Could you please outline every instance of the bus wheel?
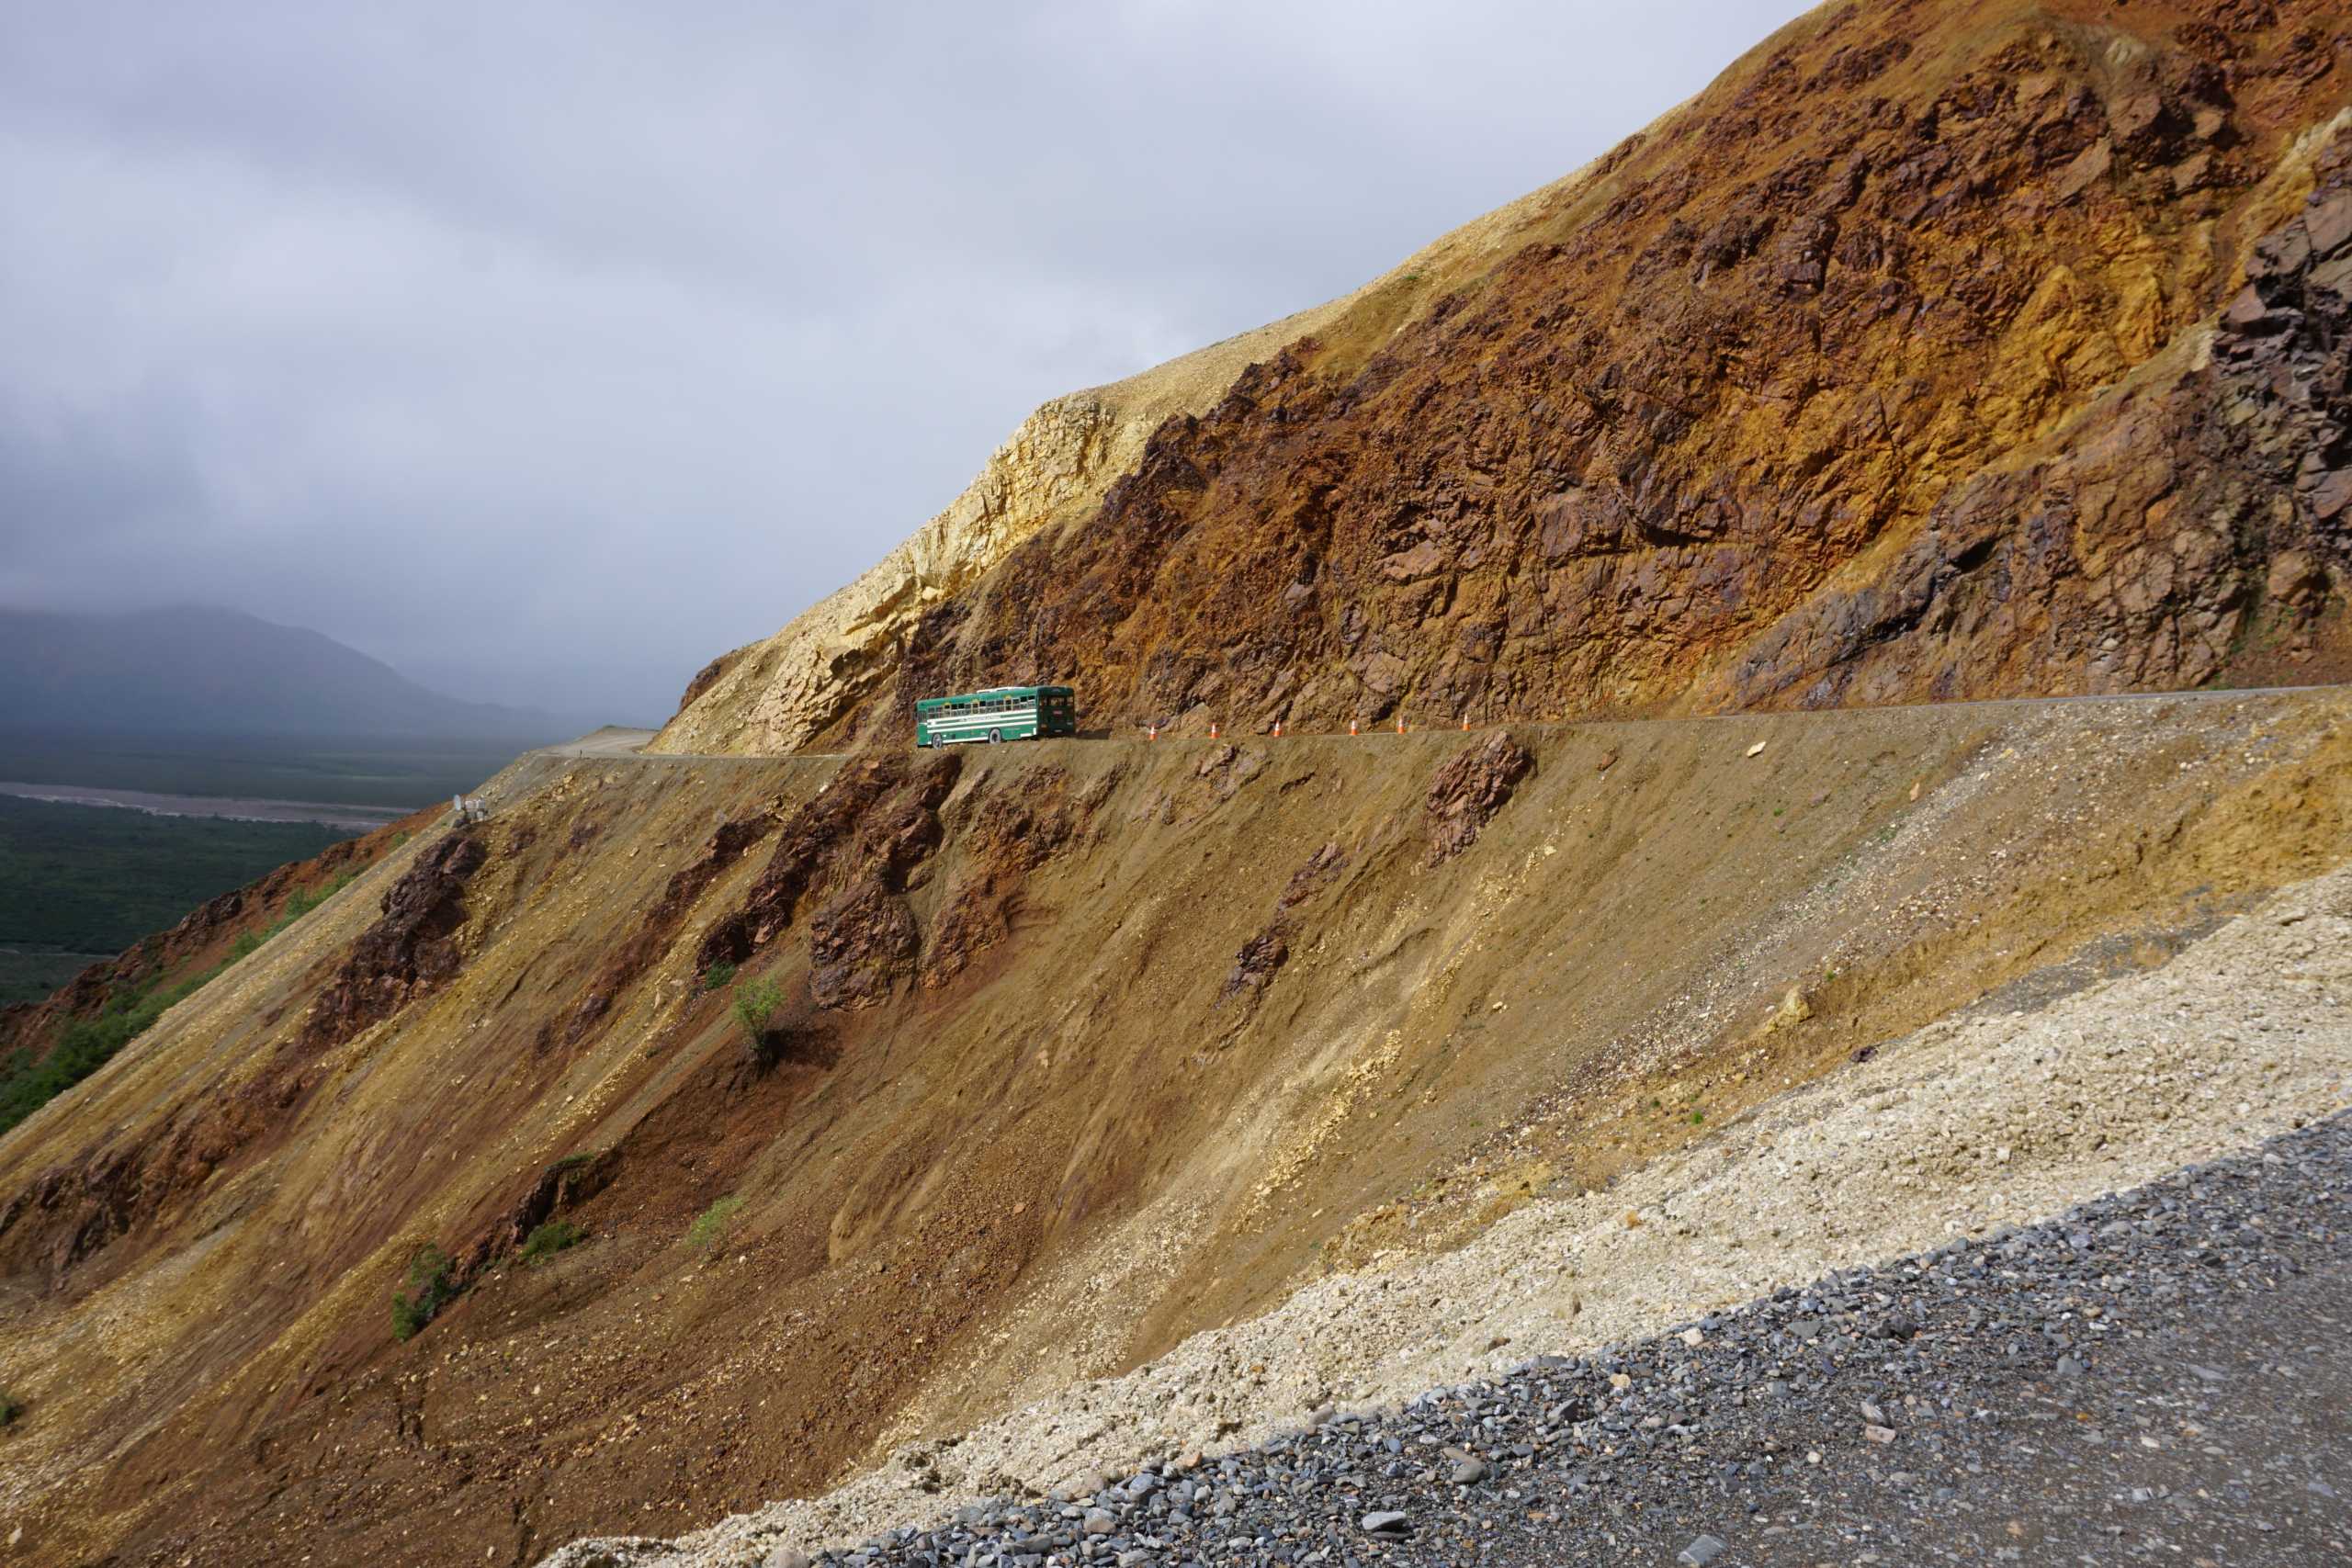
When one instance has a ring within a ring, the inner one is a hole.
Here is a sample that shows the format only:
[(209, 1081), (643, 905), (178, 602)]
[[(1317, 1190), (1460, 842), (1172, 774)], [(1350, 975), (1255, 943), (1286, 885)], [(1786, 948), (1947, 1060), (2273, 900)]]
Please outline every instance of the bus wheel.
[(1001, 743), (1003, 739), (1001, 731), (998, 729), (991, 729), (989, 734), (989, 742), (993, 743)]

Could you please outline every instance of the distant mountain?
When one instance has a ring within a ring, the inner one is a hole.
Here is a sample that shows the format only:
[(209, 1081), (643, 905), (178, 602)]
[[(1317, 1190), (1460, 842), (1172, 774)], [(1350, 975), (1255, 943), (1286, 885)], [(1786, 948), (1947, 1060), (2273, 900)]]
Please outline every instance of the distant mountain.
[(461, 738), (531, 740), (559, 737), (579, 728), (548, 714), (459, 700), (422, 687), (385, 664), (315, 631), (277, 625), (239, 612), (215, 608), (178, 607), (110, 614), (84, 615), (0, 609), (0, 728), (117, 732)]

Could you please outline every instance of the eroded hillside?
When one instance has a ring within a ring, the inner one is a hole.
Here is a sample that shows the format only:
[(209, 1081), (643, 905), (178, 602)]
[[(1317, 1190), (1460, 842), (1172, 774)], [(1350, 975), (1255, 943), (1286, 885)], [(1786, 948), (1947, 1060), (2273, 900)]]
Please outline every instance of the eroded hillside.
[[(2339, 678), (2346, 669), (2346, 17), (2325, 0), (2119, 5), (1913, 2), (1824, 6), (1748, 55), (1701, 96), (1600, 161), (1303, 321), (1262, 333), (1258, 359), (1216, 400), (1184, 402), (1141, 447), (1056, 491), (1054, 517), (838, 660), (849, 685), (755, 660), (689, 698), (662, 748), (724, 751), (897, 735), (914, 696), (1009, 681), (1071, 681), (1100, 726), (1335, 728), (1402, 712), (1419, 724), (2181, 687), (2234, 670), (2273, 681)], [(822, 609), (779, 640), (816, 636)]]
[[(1332, 306), (1039, 412), (941, 519), (818, 612), (708, 668), (650, 756), (612, 737), (525, 758), (485, 789), (487, 821), (433, 824), (180, 1004), (112, 1062), (0, 1140), (0, 1389), (25, 1407), (0, 1439), (0, 1540), (40, 1563), (526, 1563), (576, 1538), (674, 1534), (855, 1476), (889, 1502), (1063, 1483), (1103, 1441), (1216, 1444), (1260, 1417), (1485, 1355), (1412, 1314), (1338, 1312), (1356, 1287), (1469, 1292), (1494, 1238), (1570, 1224), (1596, 1261), (1594, 1322), (1635, 1325), (1666, 1298), (1599, 1265), (1724, 1289), (1782, 1276), (1680, 1246), (1702, 1224), (1610, 1244), (1623, 1193), (1657, 1209), (1756, 1183), (1758, 1213), (1879, 1205), (1846, 1234), (1909, 1247), (1930, 1213), (1898, 1155), (1791, 1173), (1807, 1145), (1875, 1138), (1877, 1098), (1809, 1121), (1807, 1084), (1912, 1093), (1926, 1067), (2016, 1111), (2045, 1066), (2011, 1030), (2105, 1028), (2108, 976), (2159, 1007), (2185, 949), (2214, 987), (2256, 976), (2266, 1005), (2319, 1010), (2341, 965), (2281, 979), (2302, 920), (2338, 944), (2352, 818), (2352, 697), (2343, 689), (1885, 707), (1898, 700), (2324, 680), (2345, 671), (2352, 187), (2341, 9), (2309, 0), (2122, 6), (1917, 0), (1827, 6), (1787, 28), (1660, 125)], [(1952, 1212), (2007, 1213), (2062, 1156), (2092, 1172), (2109, 1128), (2144, 1164), (2176, 1105), (2101, 1081), (2008, 1151), (1948, 1091), (1920, 1137), (1990, 1145), (2002, 1170)], [(912, 695), (1034, 676), (1073, 681), (1102, 739), (933, 754), (907, 745)], [(2182, 1124), (2221, 1129), (2211, 1096), (2283, 1118), (2343, 1089), (2313, 1049), (2249, 1064), (2176, 1028)], [(1543, 1282), (1513, 1275), (1476, 1325), (1511, 1337), (1559, 1307)], [(1286, 1352), (1266, 1323), (1333, 1325), (1385, 1371)], [(1191, 1343), (1148, 1374), (1149, 1422), (1071, 1393)], [(1062, 1400), (1044, 1448), (1005, 1438), (1007, 1411)], [(1129, 742), (1118, 727), (1152, 716), (1176, 738)]]
[[(2086, 974), (2151, 962), (2263, 889), (2336, 864), (2352, 835), (2346, 698), (2318, 694), (1984, 706), (1418, 735), (759, 760), (535, 756), (492, 784), (491, 821), (426, 834), (184, 1004), (114, 1063), (0, 1144), (0, 1383), (25, 1400), (0, 1505), (40, 1561), (346, 1562), (524, 1561), (576, 1535), (676, 1529), (832, 1481), (880, 1449), (1146, 1358), (1336, 1268), (1453, 1245), (1530, 1197), (1593, 1187), (1882, 1039), (2028, 976), (2060, 992)], [(423, 1246), (445, 1252), (455, 1301), (403, 1343), (389, 1306)], [(755, 1052), (707, 978), (718, 964), (778, 981), (787, 1000)], [(580, 1243), (526, 1265), (527, 1238), (549, 1221), (577, 1227)]]

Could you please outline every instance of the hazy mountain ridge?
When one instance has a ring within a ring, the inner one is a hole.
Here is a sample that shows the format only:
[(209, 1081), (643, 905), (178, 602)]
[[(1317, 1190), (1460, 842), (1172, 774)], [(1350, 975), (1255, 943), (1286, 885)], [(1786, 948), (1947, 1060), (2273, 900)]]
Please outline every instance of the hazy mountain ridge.
[(0, 608), (1, 728), (190, 734), (552, 739), (579, 728), (556, 716), (462, 700), (426, 689), (387, 665), (314, 630), (284, 626), (234, 611), (191, 606), (104, 614), (76, 614)]

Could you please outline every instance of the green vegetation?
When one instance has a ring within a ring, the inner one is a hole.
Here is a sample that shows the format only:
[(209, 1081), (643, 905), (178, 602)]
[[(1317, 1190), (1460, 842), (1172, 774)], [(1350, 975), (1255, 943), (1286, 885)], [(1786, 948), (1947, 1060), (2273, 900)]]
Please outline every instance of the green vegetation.
[(288, 899), (277, 919), (261, 931), (243, 931), (232, 944), (229, 956), (212, 967), (167, 986), (161, 984), (119, 990), (97, 1016), (69, 1021), (51, 1052), (37, 1060), (28, 1053), (18, 1053), (0, 1069), (0, 1134), (13, 1128), (56, 1096), (94, 1073), (166, 1011), (348, 885), (354, 876), (347, 873), (314, 893), (299, 890)]
[(707, 994), (723, 989), (732, 982), (738, 968), (733, 963), (722, 960), (713, 964), (706, 973), (703, 981), (703, 988)]
[(407, 1289), (394, 1292), (390, 1303), (394, 1336), (402, 1342), (412, 1338), (461, 1292), (454, 1279), (452, 1258), (435, 1245), (426, 1243), (413, 1256), (407, 1276)]
[(517, 1256), (518, 1261), (526, 1267), (533, 1267), (560, 1252), (577, 1245), (586, 1239), (586, 1233), (569, 1221), (556, 1220), (540, 1224), (530, 1232)]
[(345, 738), (168, 736), (98, 736), (22, 731), (0, 733), (0, 779), (36, 784), (65, 784), (178, 794), (415, 809), (472, 791), (537, 739), (510, 741), (355, 739)]
[(36, 1061), (27, 1053), (17, 1053), (0, 1072), (0, 1134), (13, 1128), (61, 1092), (90, 1076), (175, 1003), (186, 998), (226, 969), (233, 958), (175, 984), (119, 990), (97, 1017), (76, 1019), (67, 1024), (51, 1053)]
[(143, 937), (169, 927), (214, 897), (252, 882), (283, 863), (310, 858), (351, 834), (316, 824), (249, 822), (153, 816), (128, 809), (63, 805), (0, 795), (0, 943), (96, 953), (119, 953)]
[(684, 1237), (687, 1247), (698, 1249), (707, 1249), (713, 1247), (720, 1240), (732, 1218), (742, 1206), (743, 1200), (732, 1194), (718, 1198), (694, 1221)]
[(0, 1007), (41, 1001), (87, 967), (109, 955), (68, 952), (44, 947), (28, 950), (0, 949)]
[(734, 1003), (735, 1016), (742, 1026), (754, 1051), (763, 1046), (770, 1021), (784, 1001), (782, 988), (774, 978), (763, 976), (738, 987)]
[(240, 934), (232, 947), (232, 958), (245, 956), (349, 886), (356, 878), (356, 873), (345, 872), (314, 892), (299, 888), (288, 897), (277, 919), (259, 931), (247, 931)]
[(25, 1407), (22, 1402), (7, 1391), (0, 1390), (0, 1428), (13, 1425), (22, 1415)]

